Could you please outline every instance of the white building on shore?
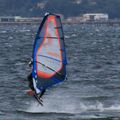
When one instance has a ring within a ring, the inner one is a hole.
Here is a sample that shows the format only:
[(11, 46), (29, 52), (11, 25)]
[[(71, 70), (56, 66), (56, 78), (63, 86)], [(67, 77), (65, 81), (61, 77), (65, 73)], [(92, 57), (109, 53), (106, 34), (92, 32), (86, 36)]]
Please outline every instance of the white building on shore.
[(1, 15), (0, 20), (0, 22), (38, 22), (42, 21), (42, 18), (40, 17), (28, 17), (14, 16), (4, 16), (2, 17)]
[(88, 14), (83, 14), (83, 17), (84, 21), (107, 21), (109, 18), (108, 14), (102, 13), (86, 13)]

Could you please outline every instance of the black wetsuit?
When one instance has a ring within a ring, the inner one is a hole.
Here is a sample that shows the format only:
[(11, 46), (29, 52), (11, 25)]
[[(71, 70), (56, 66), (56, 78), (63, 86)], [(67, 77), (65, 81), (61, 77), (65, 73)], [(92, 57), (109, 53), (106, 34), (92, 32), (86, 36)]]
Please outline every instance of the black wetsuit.
[(29, 83), (29, 87), (34, 91), (34, 89), (32, 77), (32, 73), (30, 73), (27, 78)]

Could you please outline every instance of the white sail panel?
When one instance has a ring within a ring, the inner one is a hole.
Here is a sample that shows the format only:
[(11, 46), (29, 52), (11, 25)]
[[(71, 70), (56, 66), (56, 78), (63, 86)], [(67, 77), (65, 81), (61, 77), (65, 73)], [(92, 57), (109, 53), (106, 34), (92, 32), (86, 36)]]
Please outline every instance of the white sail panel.
[[(58, 29), (55, 28), (57, 28), (56, 21), (54, 16), (49, 16), (46, 23), (46, 27), (45, 36), (43, 42), (37, 52), (37, 61), (38, 66), (37, 68), (38, 74), (44, 78), (48, 78), (52, 76), (62, 68), (62, 54), (60, 49), (61, 49), (60, 43), (60, 39), (58, 33)], [(46, 66), (48, 67), (45, 67)], [(52, 69), (49, 69), (50, 68)]]

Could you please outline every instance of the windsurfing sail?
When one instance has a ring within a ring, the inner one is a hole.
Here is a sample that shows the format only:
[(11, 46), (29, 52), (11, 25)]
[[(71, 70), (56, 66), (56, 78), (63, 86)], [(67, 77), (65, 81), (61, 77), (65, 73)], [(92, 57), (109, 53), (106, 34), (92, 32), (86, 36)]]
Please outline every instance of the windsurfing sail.
[(65, 80), (66, 78), (66, 66), (67, 62), (66, 55), (65, 47), (63, 30), (61, 21), (60, 16), (52, 14), (46, 14), (43, 19), (36, 35), (33, 51), (33, 67), (32, 71), (33, 83), (36, 93), (40, 93), (43, 90), (48, 88)]

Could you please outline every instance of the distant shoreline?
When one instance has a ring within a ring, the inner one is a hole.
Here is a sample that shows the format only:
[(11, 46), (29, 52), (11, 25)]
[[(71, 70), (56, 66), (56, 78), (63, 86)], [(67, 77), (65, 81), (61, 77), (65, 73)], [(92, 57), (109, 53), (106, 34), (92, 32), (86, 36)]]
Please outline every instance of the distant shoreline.
[[(63, 22), (61, 23), (66, 24), (97, 24), (95, 25), (99, 24), (97, 25), (102, 24), (106, 24), (110, 25), (115, 24), (119, 24), (120, 26), (120, 20), (114, 20), (100, 21), (83, 21), (85, 22), (81, 21), (69, 21), (63, 20)], [(19, 21), (21, 22), (0, 22), (0, 25), (17, 25), (21, 24), (19, 25), (24, 24), (40, 24), (41, 22), (42, 21), (37, 22), (33, 21), (21, 21), (23, 22)]]
[(0, 25), (14, 25), (17, 24), (15, 25), (24, 24), (40, 24), (42, 22), (0, 22)]

